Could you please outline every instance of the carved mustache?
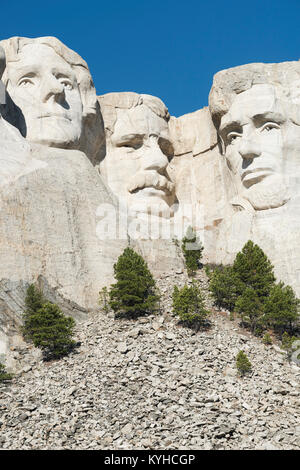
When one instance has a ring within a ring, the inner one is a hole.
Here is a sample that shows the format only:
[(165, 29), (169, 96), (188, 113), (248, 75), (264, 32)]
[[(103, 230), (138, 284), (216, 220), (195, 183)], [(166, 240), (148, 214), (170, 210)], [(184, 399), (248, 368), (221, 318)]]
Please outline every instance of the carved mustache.
[(133, 193), (137, 191), (145, 188), (150, 187), (160, 190), (162, 190), (169, 194), (173, 193), (175, 185), (164, 176), (160, 174), (156, 171), (145, 170), (144, 172), (140, 172), (135, 175), (131, 180), (127, 188), (130, 193)]

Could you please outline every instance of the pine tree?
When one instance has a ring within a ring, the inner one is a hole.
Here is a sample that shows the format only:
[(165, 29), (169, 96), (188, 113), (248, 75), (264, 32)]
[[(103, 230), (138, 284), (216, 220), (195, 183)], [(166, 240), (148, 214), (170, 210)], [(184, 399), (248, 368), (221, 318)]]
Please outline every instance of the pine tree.
[(188, 274), (190, 276), (194, 276), (199, 267), (200, 259), (201, 261), (202, 253), (204, 248), (201, 243), (198, 239), (194, 230), (191, 226), (189, 226), (185, 236), (182, 240), (182, 249)]
[(180, 289), (176, 286), (174, 286), (173, 295), (173, 312), (179, 316), (180, 320), (188, 326), (193, 327), (197, 327), (203, 326), (206, 320), (209, 313), (205, 307), (203, 294), (196, 283), (192, 282), (191, 286), (186, 285)]
[(230, 311), (234, 311), (235, 304), (238, 296), (238, 292), (242, 289), (238, 286), (240, 286), (240, 282), (238, 274), (234, 272), (231, 266), (217, 267), (210, 276), (209, 288), (211, 292), (213, 298), (217, 306), (227, 309)]
[(117, 282), (111, 286), (109, 293), (110, 305), (117, 317), (123, 316), (133, 318), (152, 313), (158, 308), (159, 296), (154, 279), (146, 263), (142, 257), (128, 246), (119, 257), (117, 262), (114, 266), (114, 272)]
[(65, 316), (57, 305), (47, 301), (41, 308), (31, 315), (31, 321), (34, 326), (34, 329), (31, 335), (31, 339), (35, 347), (42, 349), (46, 359), (58, 358), (68, 353), (76, 344), (72, 338), (75, 322), (73, 318)]
[(240, 283), (238, 287), (238, 294), (241, 296), (246, 288), (252, 288), (259, 298), (266, 298), (269, 294), (272, 287), (275, 281), (275, 277), (273, 271), (273, 266), (261, 248), (250, 240), (244, 245), (244, 246), (241, 252), (237, 253), (233, 266), (233, 270), (237, 275), (239, 277)]
[(26, 340), (33, 342), (34, 346), (38, 347), (43, 350), (44, 358), (48, 359), (61, 357), (69, 352), (77, 344), (72, 340), (73, 330), (76, 322), (70, 317), (66, 317), (57, 305), (47, 301), (44, 297), (41, 291), (32, 284), (27, 289), (25, 301), (26, 309), (23, 318), (23, 334)]
[(99, 292), (99, 304), (106, 314), (109, 312), (109, 292), (107, 287), (103, 287)]
[(235, 305), (236, 311), (240, 313), (243, 323), (250, 326), (252, 332), (261, 331), (264, 321), (264, 317), (263, 304), (261, 300), (254, 289), (247, 287), (244, 291), (242, 295), (238, 297)]
[(264, 306), (264, 310), (267, 322), (275, 330), (282, 333), (285, 330), (293, 331), (293, 326), (299, 318), (299, 313), (300, 300), (296, 297), (295, 293), (291, 287), (280, 282), (273, 286), (267, 299)]
[(272, 343), (272, 338), (268, 332), (266, 333), (265, 334), (262, 340), (265, 345), (271, 345)]
[(251, 371), (252, 367), (252, 366), (246, 354), (242, 350), (237, 354), (236, 359), (236, 366), (240, 375), (243, 376)]
[(25, 303), (26, 308), (25, 312), (23, 316), (23, 329), (22, 327), (24, 337), (29, 339), (35, 330), (36, 326), (34, 317), (32, 315), (36, 313), (40, 309), (41, 309), (46, 300), (45, 300), (42, 292), (37, 288), (32, 283), (28, 288), (26, 292)]

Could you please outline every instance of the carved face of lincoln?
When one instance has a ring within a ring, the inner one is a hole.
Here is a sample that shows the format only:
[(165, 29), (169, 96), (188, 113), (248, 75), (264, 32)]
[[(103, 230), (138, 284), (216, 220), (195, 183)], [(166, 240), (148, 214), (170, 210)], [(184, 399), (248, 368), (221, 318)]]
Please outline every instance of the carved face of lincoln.
[(222, 117), (219, 131), (227, 161), (230, 168), (239, 178), (240, 189), (243, 196), (250, 201), (256, 210), (278, 207), (286, 203), (290, 196), (290, 179), (300, 172), (300, 127), (289, 120), (289, 114), (288, 103), (279, 99), (276, 95), (276, 88), (270, 85), (255, 85), (250, 89), (236, 96), (234, 101), (228, 112)]
[(139, 212), (148, 212), (163, 211), (169, 208), (174, 202), (175, 197), (174, 190), (174, 185), (170, 180), (166, 172), (166, 168), (173, 153), (168, 127), (166, 120), (156, 114), (146, 105), (142, 104), (130, 109), (117, 109), (117, 118), (112, 136), (107, 140), (107, 154), (100, 166), (100, 170), (113, 192), (119, 197), (121, 201), (126, 202), (130, 209), (135, 209)]
[(20, 109), (24, 118), (23, 128), (19, 130), (29, 141), (54, 147), (75, 148), (79, 145), (82, 129), (82, 102), (75, 74), (70, 65), (48, 45), (31, 43), (24, 46), (18, 55), (18, 60), (8, 63), (6, 72), (7, 76), (7, 90), (13, 101)]

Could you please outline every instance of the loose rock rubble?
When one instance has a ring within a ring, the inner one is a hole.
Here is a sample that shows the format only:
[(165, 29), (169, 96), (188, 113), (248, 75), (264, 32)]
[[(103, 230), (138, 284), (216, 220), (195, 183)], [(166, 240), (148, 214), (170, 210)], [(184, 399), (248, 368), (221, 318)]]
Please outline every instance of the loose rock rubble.
[[(77, 325), (76, 337), (81, 343), (76, 352), (61, 360), (45, 363), (37, 351), (28, 345), (22, 349), (16, 350), (15, 354), (24, 365), (22, 373), (15, 377), (12, 383), (0, 385), (0, 449), (244, 449), (298, 449), (300, 444), (299, 399), (300, 368), (287, 360), (277, 347), (263, 345), (261, 340), (240, 329), (237, 322), (231, 322), (226, 314), (212, 313), (210, 330), (196, 332), (181, 326), (171, 312), (172, 286), (190, 282), (182, 272), (172, 276), (167, 276), (158, 281), (162, 296), (161, 313), (136, 320), (115, 320), (112, 313), (96, 312), (88, 320)], [(253, 373), (241, 379), (236, 373), (235, 356), (241, 348), (245, 351), (253, 366)], [(202, 271), (197, 277), (203, 289), (208, 288), (205, 276)], [(206, 291), (208, 307), (213, 305)]]

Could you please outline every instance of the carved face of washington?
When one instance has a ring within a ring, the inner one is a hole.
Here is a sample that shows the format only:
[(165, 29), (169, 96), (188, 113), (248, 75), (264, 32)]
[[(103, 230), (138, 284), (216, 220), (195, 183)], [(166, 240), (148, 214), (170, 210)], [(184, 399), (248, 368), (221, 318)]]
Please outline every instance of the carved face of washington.
[(114, 193), (132, 209), (142, 212), (148, 212), (163, 211), (169, 208), (174, 202), (174, 185), (170, 180), (166, 172), (166, 168), (174, 152), (170, 140), (168, 125), (167, 121), (156, 113), (145, 104), (140, 104), (129, 109), (117, 109), (117, 117), (112, 135), (107, 140), (107, 155), (100, 166), (100, 171), (104, 174), (108, 184)]
[(290, 121), (287, 103), (277, 98), (275, 87), (270, 85), (257, 85), (236, 96), (228, 112), (222, 117), (219, 130), (220, 135), (223, 143), (225, 155), (230, 169), (239, 176), (243, 194), (251, 203), (256, 210), (278, 207), (289, 200), (289, 178), (300, 172), (300, 160), (296, 158), (300, 153), (300, 127)]
[(59, 147), (75, 147), (78, 143), (81, 135), (82, 123), (82, 102), (75, 74), (70, 65), (49, 46), (42, 44), (29, 44), (24, 46), (18, 56), (18, 61), (9, 63), (7, 70), (7, 89), (13, 101), (20, 109), (24, 116), (26, 128), (25, 133), (28, 141)]

